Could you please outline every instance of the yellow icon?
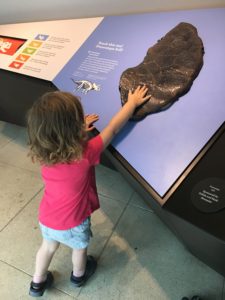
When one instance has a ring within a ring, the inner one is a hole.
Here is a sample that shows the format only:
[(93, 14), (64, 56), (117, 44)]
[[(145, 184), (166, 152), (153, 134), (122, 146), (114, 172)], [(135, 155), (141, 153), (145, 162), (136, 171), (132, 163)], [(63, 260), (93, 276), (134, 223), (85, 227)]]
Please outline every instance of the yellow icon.
[(29, 45), (30, 47), (39, 48), (42, 44), (42, 42), (36, 41), (32, 41)]

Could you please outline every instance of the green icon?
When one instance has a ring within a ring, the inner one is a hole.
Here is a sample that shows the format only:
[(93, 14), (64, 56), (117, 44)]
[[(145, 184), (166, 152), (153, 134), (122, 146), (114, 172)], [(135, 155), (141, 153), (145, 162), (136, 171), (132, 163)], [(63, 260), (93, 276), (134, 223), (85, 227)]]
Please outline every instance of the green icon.
[(28, 48), (26, 48), (21, 52), (24, 53), (31, 55), (34, 54), (37, 49), (26, 47)]

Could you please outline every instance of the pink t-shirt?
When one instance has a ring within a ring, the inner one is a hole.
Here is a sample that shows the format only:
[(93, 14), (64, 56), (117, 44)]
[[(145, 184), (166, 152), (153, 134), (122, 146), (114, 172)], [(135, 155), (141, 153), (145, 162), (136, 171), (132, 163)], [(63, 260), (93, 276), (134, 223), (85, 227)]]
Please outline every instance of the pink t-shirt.
[(94, 211), (99, 208), (99, 201), (96, 187), (94, 166), (99, 163), (101, 153), (103, 150), (103, 142), (100, 135), (88, 140), (82, 160), (73, 162), (69, 164), (57, 164), (50, 166), (42, 166), (41, 172), (45, 187), (44, 194), (39, 207), (39, 222), (46, 226), (58, 230), (66, 230), (81, 224)]

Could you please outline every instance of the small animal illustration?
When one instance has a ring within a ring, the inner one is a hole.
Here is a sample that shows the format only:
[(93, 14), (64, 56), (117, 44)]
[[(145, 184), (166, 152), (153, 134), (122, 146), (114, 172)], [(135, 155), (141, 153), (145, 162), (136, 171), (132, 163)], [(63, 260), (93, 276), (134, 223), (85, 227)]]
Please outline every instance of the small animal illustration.
[(82, 93), (86, 94), (90, 91), (92, 90), (96, 91), (100, 91), (100, 85), (97, 84), (93, 82), (91, 82), (87, 80), (83, 80), (75, 81), (75, 80), (71, 78), (72, 81), (77, 85), (76, 90), (81, 90)]

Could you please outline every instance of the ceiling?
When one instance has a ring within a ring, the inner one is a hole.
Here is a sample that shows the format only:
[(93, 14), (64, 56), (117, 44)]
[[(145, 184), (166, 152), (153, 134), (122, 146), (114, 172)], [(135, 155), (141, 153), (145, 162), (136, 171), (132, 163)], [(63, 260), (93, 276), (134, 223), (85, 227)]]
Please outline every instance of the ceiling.
[(152, 0), (41, 0), (37, 1), (27, 0), (8, 0), (6, 1), (2, 1), (0, 8), (0, 24), (4, 24), (19, 23), (39, 21), (63, 19), (70, 19), (90, 17), (113, 15), (118, 15), (149, 12), (156, 11), (187, 9), (218, 7), (225, 7), (225, 0), (160, 0), (156, 1)]

